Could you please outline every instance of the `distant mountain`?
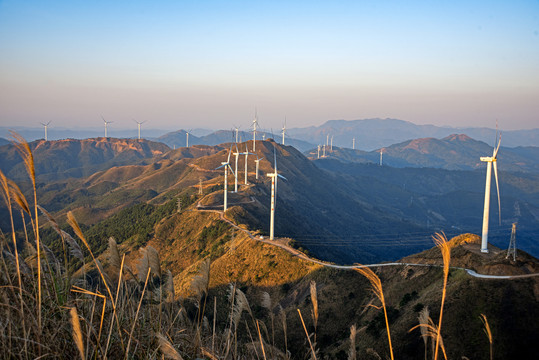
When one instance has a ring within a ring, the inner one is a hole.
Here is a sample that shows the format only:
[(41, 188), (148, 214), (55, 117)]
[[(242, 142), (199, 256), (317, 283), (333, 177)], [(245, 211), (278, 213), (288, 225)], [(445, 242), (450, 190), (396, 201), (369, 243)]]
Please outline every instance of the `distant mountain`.
[[(82, 177), (90, 175), (94, 172), (116, 166), (139, 163), (143, 160), (164, 154), (170, 151), (169, 147), (161, 143), (144, 140), (105, 138), (95, 138), (82, 140), (73, 139), (50, 141), (39, 140), (29, 143), (34, 155), (34, 160), (38, 179), (45, 180), (59, 179), (71, 177)], [(9, 177), (13, 179), (26, 179), (27, 175), (21, 157), (13, 145), (5, 145), (0, 148), (0, 169)]]
[[(185, 130), (177, 130), (179, 131), (170, 132), (163, 135), (155, 139), (155, 140), (163, 143), (172, 148), (186, 147), (187, 143), (187, 134)], [(193, 134), (189, 133), (189, 145), (204, 144), (201, 142), (199, 137), (193, 135)]]
[[(490, 156), (493, 150), (492, 146), (480, 141), (475, 140), (463, 134), (458, 135), (454, 134), (442, 139), (430, 138), (422, 138), (407, 141), (382, 148), (383, 156), (382, 160), (384, 165), (395, 167), (424, 167), (441, 168), (451, 170), (468, 170), (481, 169), (485, 167), (480, 160), (480, 156)], [(539, 147), (521, 147), (515, 148), (501, 147), (498, 156), (498, 169), (504, 171), (539, 172)], [(380, 149), (370, 152), (334, 147), (332, 152), (328, 148), (326, 156), (346, 162), (375, 163), (380, 164)], [(311, 150), (306, 154), (312, 159), (318, 158), (317, 151)]]
[[(472, 138), (483, 141), (492, 145), (495, 139), (496, 130), (487, 128), (460, 128), (442, 127), (431, 125), (417, 125), (411, 122), (395, 119), (376, 119), (354, 120), (350, 121), (342, 120), (330, 120), (319, 126), (314, 126), (303, 128), (293, 128), (288, 130), (289, 135), (294, 138), (317, 144), (324, 144), (333, 137), (333, 146), (352, 148), (352, 139), (355, 138), (355, 149), (372, 150), (413, 139), (430, 137), (443, 138), (455, 133), (462, 133)], [(528, 130), (503, 131), (502, 145), (510, 147), (525, 146), (537, 146), (539, 142), (539, 129), (532, 129)]]
[(0, 138), (0, 146), (2, 146), (10, 143), (9, 141), (3, 138)]

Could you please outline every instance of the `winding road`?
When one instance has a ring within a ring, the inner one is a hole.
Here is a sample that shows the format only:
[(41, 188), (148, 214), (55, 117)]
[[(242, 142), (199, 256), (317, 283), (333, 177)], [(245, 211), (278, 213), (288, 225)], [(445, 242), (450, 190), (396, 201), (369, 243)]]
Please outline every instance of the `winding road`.
[[(442, 267), (442, 265), (430, 264), (405, 263), (399, 262), (383, 263), (359, 265), (339, 265), (326, 262), (310, 257), (302, 252), (282, 242), (274, 241), (261, 237), (262, 236), (256, 237), (248, 230), (241, 228), (230, 220), (226, 218), (222, 210), (207, 209), (203, 209), (199, 200), (196, 207), (197, 211), (202, 211), (218, 213), (221, 220), (226, 222), (232, 226), (248, 235), (252, 240), (278, 247), (301, 259), (327, 267), (344, 270), (352, 270), (360, 268), (385, 267), (388, 266), (407, 266), (430, 267)], [(459, 267), (449, 267), (453, 269), (465, 270), (467, 274), (473, 277), (483, 279), (497, 279), (508, 280), (533, 277), (539, 276), (539, 273), (520, 275), (493, 275), (481, 274), (471, 269)], [(252, 197), (250, 202), (255, 202)]]

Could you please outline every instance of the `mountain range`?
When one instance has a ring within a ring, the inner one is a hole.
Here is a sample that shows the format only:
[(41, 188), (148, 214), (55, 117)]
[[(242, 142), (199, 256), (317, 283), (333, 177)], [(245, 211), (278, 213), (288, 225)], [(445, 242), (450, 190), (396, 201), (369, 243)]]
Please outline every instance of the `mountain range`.
[[(481, 141), (475, 140), (463, 134), (453, 134), (442, 139), (430, 138), (423, 138), (410, 140), (368, 152), (335, 146), (326, 148), (325, 154), (327, 158), (332, 158), (344, 162), (375, 163), (379, 165), (382, 151), (382, 165), (394, 167), (417, 167), (440, 168), (451, 170), (472, 170), (485, 168), (485, 164), (480, 161), (480, 157), (492, 155), (493, 147)], [(539, 147), (528, 146), (515, 148), (507, 147), (501, 147), (498, 157), (498, 168), (503, 171), (524, 172), (539, 172)], [(304, 153), (311, 159), (317, 159), (319, 155), (317, 149), (312, 149)], [(320, 156), (324, 156), (321, 151)]]

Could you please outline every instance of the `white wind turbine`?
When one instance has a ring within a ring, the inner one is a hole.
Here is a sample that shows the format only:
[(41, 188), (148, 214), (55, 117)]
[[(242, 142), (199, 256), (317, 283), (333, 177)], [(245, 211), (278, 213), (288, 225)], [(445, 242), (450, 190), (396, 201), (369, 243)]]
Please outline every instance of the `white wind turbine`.
[(383, 148), (381, 148), (380, 151), (380, 166), (384, 165), (383, 164)]
[(140, 141), (141, 137), (141, 125), (147, 121), (138, 122), (140, 121), (132, 120), (135, 121), (137, 123), (138, 127), (138, 138)]
[(237, 145), (238, 144), (235, 144), (236, 148), (236, 152), (233, 153), (235, 157), (235, 175), (236, 173), (235, 182), (235, 188), (234, 192), (236, 192), (237, 194), (238, 188), (238, 180), (237, 176), (238, 172), (238, 165), (239, 155), (243, 154), (241, 153), (240, 153), (238, 148)]
[(219, 169), (224, 167), (224, 203), (223, 208), (226, 213), (227, 207), (227, 197), (228, 189), (227, 190), (228, 168), (236, 178), (236, 175), (230, 166), (230, 158), (232, 146), (231, 146), (228, 153), (228, 157), (226, 162), (221, 162), (221, 166), (217, 167), (215, 170)]
[(106, 139), (107, 137), (107, 128), (108, 124), (113, 123), (113, 121), (106, 121), (103, 117), (102, 115), (102, 118), (104, 122), (104, 130), (105, 128), (104, 135)]
[(253, 121), (253, 152), (257, 151), (256, 150), (256, 131), (258, 124), (257, 115), (257, 111), (255, 107), (255, 117)]
[(274, 144), (274, 172), (266, 175), (271, 178), (272, 183), (271, 188), (271, 200), (270, 223), (270, 240), (274, 240), (274, 228), (275, 208), (275, 203), (277, 183), (277, 178), (279, 177), (285, 180), (288, 180), (283, 176), (277, 173), (276, 149)]
[(286, 123), (286, 118), (285, 116), (285, 121), (283, 126), (282, 129), (282, 145), (285, 145), (285, 139)]
[(188, 149), (189, 145), (189, 134), (190, 134), (192, 130), (188, 130), (184, 131), (186, 132), (186, 146)]
[(48, 125), (52, 122), (50, 121), (46, 123), (39, 123), (44, 126), (45, 140), (46, 141), (48, 141), (47, 131)]
[(500, 200), (498, 179), (497, 168), (497, 154), (500, 146), (501, 140), (501, 132), (498, 139), (498, 135), (496, 138), (497, 145), (496, 142), (493, 149), (493, 155), (490, 157), (482, 157), (479, 159), (483, 162), (487, 162), (487, 168), (486, 179), (485, 192), (484, 209), (482, 229), (481, 253), (488, 253), (488, 233), (489, 219), (490, 197), (491, 173), (491, 169), (493, 165), (495, 177), (498, 199), (499, 222), (501, 225), (501, 207)]
[(253, 153), (249, 152), (247, 146), (247, 142), (246, 144), (246, 148), (245, 152), (241, 153), (241, 155), (245, 155), (245, 175), (244, 184), (247, 185), (248, 169), (248, 155), (256, 155)]

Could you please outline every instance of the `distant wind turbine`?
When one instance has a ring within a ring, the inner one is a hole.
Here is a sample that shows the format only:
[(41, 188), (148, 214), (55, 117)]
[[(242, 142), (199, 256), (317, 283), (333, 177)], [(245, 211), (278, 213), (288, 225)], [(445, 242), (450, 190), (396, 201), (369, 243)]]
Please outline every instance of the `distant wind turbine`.
[(333, 136), (332, 134), (331, 139), (330, 152), (333, 152), (333, 147), (332, 149), (333, 143)]
[(232, 173), (236, 178), (236, 175), (230, 166), (230, 159), (232, 146), (231, 146), (228, 153), (228, 157), (226, 162), (222, 162), (220, 166), (215, 169), (216, 170), (224, 167), (224, 203), (223, 208), (225, 213), (227, 209), (227, 191), (228, 193), (227, 186), (228, 170), (229, 168)]
[(138, 138), (140, 141), (141, 137), (141, 125), (147, 121), (138, 122), (140, 121), (132, 120), (135, 121), (137, 123), (138, 127)]
[(317, 157), (319, 160), (320, 156), (320, 145), (318, 145), (317, 148)]
[(286, 123), (286, 118), (285, 116), (285, 121), (283, 126), (282, 129), (282, 145), (285, 145), (285, 139)]
[(104, 128), (105, 130), (104, 135), (106, 139), (107, 137), (107, 128), (108, 124), (113, 123), (113, 121), (106, 121), (103, 117), (102, 115), (102, 118), (104, 122)]
[(271, 178), (272, 183), (271, 188), (271, 201), (270, 224), (270, 240), (274, 240), (274, 229), (275, 209), (276, 192), (277, 184), (277, 178), (279, 177), (285, 180), (288, 180), (283, 176), (278, 173), (277, 169), (276, 150), (274, 144), (274, 172), (266, 175)]
[(355, 138), (353, 138), (352, 141), (352, 149), (355, 150)]
[(498, 179), (497, 168), (497, 154), (500, 147), (501, 139), (501, 132), (498, 139), (498, 135), (493, 149), (493, 155), (490, 157), (480, 157), (481, 162), (487, 162), (487, 166), (486, 181), (485, 190), (484, 211), (482, 228), (482, 232), (481, 253), (488, 253), (488, 233), (489, 219), (490, 197), (491, 173), (491, 169), (493, 165), (494, 171), (498, 198), (499, 222), (501, 226), (501, 207), (500, 200)]
[(257, 112), (256, 107), (255, 109), (255, 117), (253, 121), (253, 152), (257, 151), (256, 150), (256, 130), (258, 125)]
[(383, 149), (384, 148), (380, 149), (380, 166), (384, 165), (383, 164)]
[(192, 130), (188, 130), (184, 132), (186, 132), (186, 146), (188, 149), (189, 145), (189, 135)]
[(52, 122), (50, 121), (46, 123), (42, 123), (40, 124), (44, 126), (45, 137), (45, 141), (48, 141), (47, 132), (48, 125)]

